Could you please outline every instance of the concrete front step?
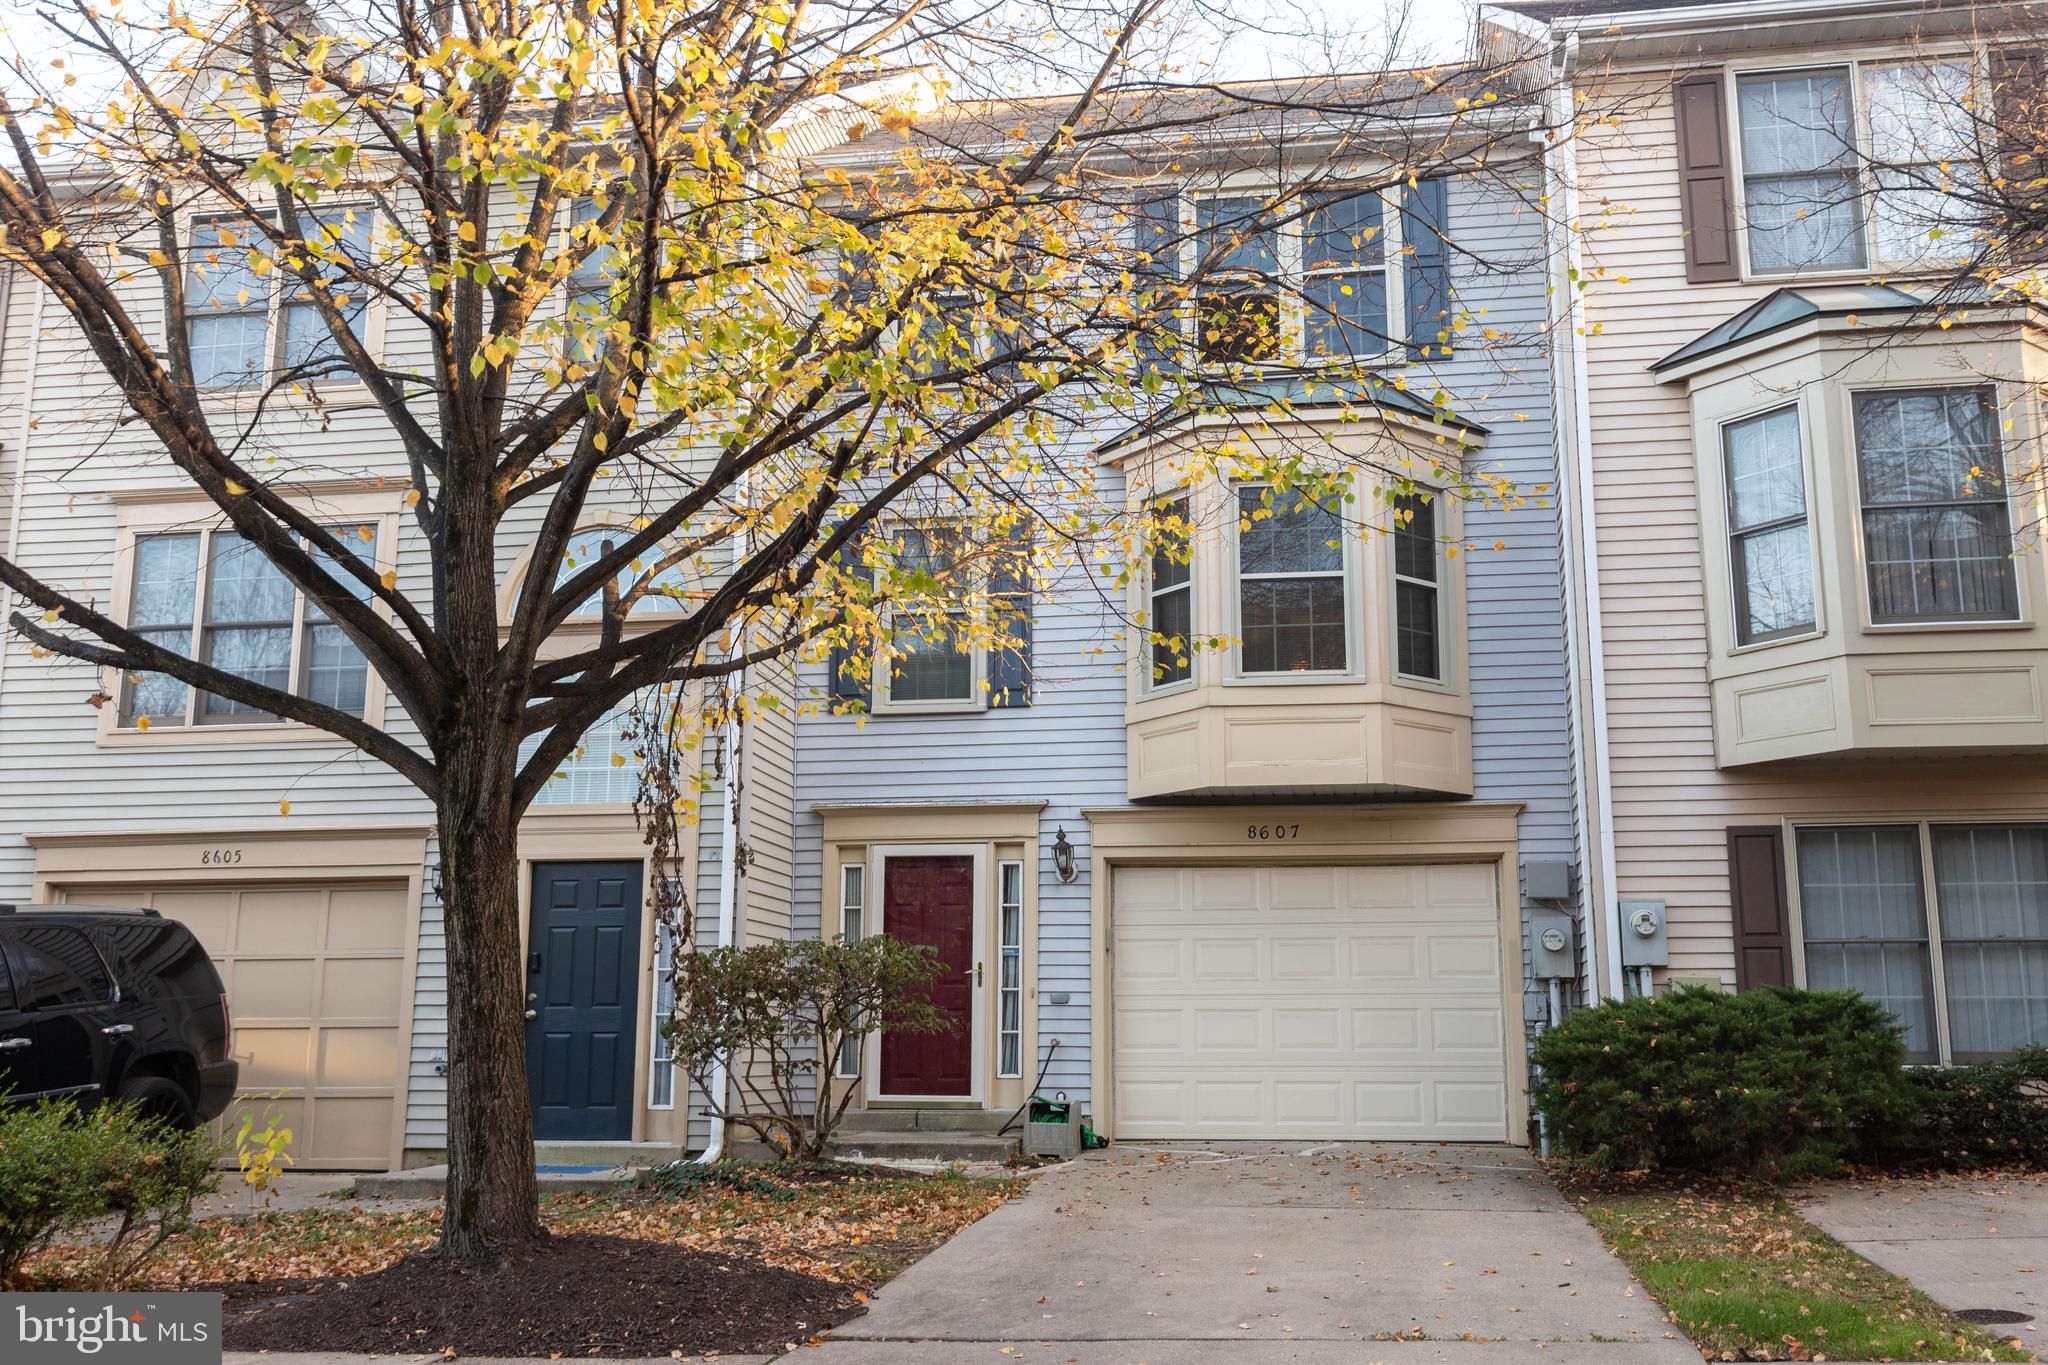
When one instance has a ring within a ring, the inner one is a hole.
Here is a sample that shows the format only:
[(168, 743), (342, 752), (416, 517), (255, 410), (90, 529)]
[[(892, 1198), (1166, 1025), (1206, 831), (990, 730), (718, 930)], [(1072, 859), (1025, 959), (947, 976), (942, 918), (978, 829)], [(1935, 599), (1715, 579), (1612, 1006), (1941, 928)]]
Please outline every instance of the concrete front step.
[(1020, 1152), (1020, 1141), (1015, 1135), (997, 1136), (992, 1132), (870, 1130), (863, 1124), (859, 1130), (843, 1130), (834, 1136), (829, 1148), (833, 1155), (883, 1161), (925, 1160), (973, 1163), (1003, 1163)]
[(1011, 1111), (1005, 1110), (925, 1108), (871, 1108), (848, 1113), (845, 1120), (847, 1126), (868, 1133), (911, 1131), (934, 1132), (962, 1132), (994, 1134), (1011, 1118)]

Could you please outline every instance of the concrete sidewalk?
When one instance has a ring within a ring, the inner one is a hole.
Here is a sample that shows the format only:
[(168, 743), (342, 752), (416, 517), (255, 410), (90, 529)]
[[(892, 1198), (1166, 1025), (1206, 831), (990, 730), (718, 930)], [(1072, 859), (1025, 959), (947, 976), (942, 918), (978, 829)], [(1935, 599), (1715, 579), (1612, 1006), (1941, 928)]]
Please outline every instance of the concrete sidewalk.
[(1602, 1365), (1695, 1365), (1699, 1357), (1522, 1150), (1491, 1147), (1235, 1144), (1211, 1148), (1118, 1146), (1041, 1177), (1028, 1195), (983, 1219), (876, 1293), (868, 1315), (840, 1327), (814, 1355), (825, 1365), (966, 1365), (1035, 1359), (1083, 1365), (1176, 1365), (1386, 1360), (1504, 1365), (1566, 1360)]
[(2001, 1310), (2027, 1315), (2022, 1322), (1985, 1324), (1994, 1334), (2017, 1337), (2038, 1355), (2048, 1350), (2048, 1245), (2048, 1181), (2037, 1177), (1989, 1176), (1940, 1176), (1877, 1182), (1844, 1181), (1809, 1187), (1800, 1194), (1800, 1207), (1808, 1219), (1865, 1258), (1902, 1277), (1952, 1311)]

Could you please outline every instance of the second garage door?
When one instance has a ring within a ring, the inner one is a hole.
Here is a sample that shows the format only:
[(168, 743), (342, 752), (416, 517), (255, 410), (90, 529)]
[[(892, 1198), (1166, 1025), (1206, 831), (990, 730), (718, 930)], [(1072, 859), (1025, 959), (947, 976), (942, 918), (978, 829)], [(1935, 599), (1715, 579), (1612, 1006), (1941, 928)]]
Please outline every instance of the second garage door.
[(68, 886), (64, 898), (75, 903), (149, 906), (186, 924), (212, 956), (228, 989), (241, 1091), (260, 1116), (273, 1109), (295, 1136), (290, 1151), (301, 1169), (386, 1169), (396, 1166), (397, 1109), (406, 1047), (406, 957), (412, 917), (405, 882), (221, 885), (149, 892), (122, 886)]
[(1261, 1138), (1506, 1140), (1508, 1111), (1500, 920), (1492, 866), (1455, 864), (1363, 867), (1118, 868), (1112, 896), (1112, 1021), (1116, 1135), (1122, 1138)]

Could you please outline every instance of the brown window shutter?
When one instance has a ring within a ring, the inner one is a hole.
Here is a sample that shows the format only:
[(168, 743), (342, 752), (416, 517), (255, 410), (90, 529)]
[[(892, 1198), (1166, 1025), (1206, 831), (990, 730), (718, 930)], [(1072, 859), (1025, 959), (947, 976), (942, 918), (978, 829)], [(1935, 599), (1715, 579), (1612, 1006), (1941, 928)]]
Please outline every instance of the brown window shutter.
[(2048, 188), (2039, 183), (2048, 177), (2048, 162), (2044, 162), (2042, 91), (2044, 78), (2048, 78), (2048, 50), (2029, 46), (1994, 47), (1988, 55), (1992, 89), (1992, 116), (1996, 136), (1997, 174), (2007, 183), (1996, 196), (2010, 222), (2004, 225), (2014, 259), (2034, 264), (2048, 258)]
[(1673, 95), (1680, 168), (1681, 208), (1686, 279), (1692, 283), (1732, 281), (1739, 278), (1733, 226), (1733, 191), (1722, 74), (1717, 71), (1691, 74), (1675, 84)]
[(1778, 826), (1729, 827), (1728, 839), (1738, 991), (1793, 984), (1791, 932), (1782, 831)]

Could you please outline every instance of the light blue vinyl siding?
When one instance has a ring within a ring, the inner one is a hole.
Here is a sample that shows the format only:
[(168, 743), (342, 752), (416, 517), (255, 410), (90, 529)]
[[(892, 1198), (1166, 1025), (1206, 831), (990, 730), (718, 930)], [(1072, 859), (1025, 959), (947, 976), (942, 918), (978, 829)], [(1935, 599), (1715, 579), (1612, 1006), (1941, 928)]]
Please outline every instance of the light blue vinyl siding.
[[(1475, 800), (1520, 801), (1520, 856), (1563, 858), (1577, 864), (1573, 754), (1549, 383), (1540, 211), (1495, 181), (1459, 180), (1450, 189), (1454, 287), (1460, 311), (1474, 315), (1452, 360), (1407, 368), (1411, 391), (1441, 387), (1459, 397), (1459, 413), (1489, 426), (1492, 436), (1475, 461), (1533, 492), (1521, 507), (1473, 506), (1466, 510), (1466, 539), (1478, 549), (1466, 556), (1466, 634), (1474, 713)], [(1124, 649), (1117, 621), (1090, 586), (1069, 580), (1036, 603), (1036, 699), (1029, 709), (905, 717), (807, 716), (798, 725), (796, 922), (799, 933), (817, 933), (821, 894), (822, 822), (811, 810), (818, 804), (884, 801), (1041, 800), (1036, 1048), (1025, 1073), (1032, 1078), (1052, 1038), (1061, 1040), (1046, 1086), (1084, 1099), (1090, 1082), (1089, 829), (1081, 810), (1126, 806)], [(1061, 825), (1074, 845), (1083, 876), (1065, 886), (1054, 876), (1049, 849)], [(803, 694), (816, 697), (826, 689), (825, 670), (814, 665), (801, 676)], [(1478, 333), (1489, 326), (1503, 333), (1509, 344), (1481, 344)], [(1515, 268), (1493, 274), (1474, 267), (1473, 259)], [(1109, 476), (1101, 496), (1119, 498), (1121, 485)]]

